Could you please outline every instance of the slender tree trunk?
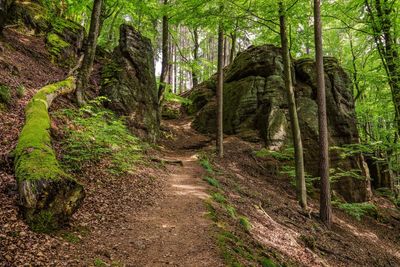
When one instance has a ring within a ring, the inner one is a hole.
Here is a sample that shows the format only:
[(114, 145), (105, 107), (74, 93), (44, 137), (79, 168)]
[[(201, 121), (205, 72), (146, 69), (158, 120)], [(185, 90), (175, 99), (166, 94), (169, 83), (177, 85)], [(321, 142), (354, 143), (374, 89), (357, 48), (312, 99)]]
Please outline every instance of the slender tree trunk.
[(284, 70), (285, 86), (287, 94), (289, 110), (295, 153), (296, 181), (297, 193), (297, 197), (300, 204), (303, 209), (307, 209), (307, 196), (305, 178), (304, 164), (303, 153), (303, 149), (299, 124), (292, 82), (290, 54), (288, 44), (288, 40), (287, 36), (286, 27), (285, 15), (286, 11), (283, 2), (279, 2), (280, 20), (280, 29), (282, 49), (282, 55), (284, 66)]
[(85, 44), (85, 51), (83, 61), (78, 76), (76, 93), (77, 101), (79, 105), (85, 105), (85, 98), (84, 94), (88, 86), (90, 76), (92, 69), (96, 51), (97, 41), (98, 36), (100, 31), (100, 19), (102, 7), (102, 0), (95, 0), (93, 6), (90, 25), (89, 34), (88, 38)]
[(400, 135), (400, 59), (398, 45), (396, 42), (397, 36), (394, 36), (393, 23), (392, 25), (391, 16), (394, 9), (391, 3), (386, 0), (382, 2), (381, 0), (372, 0), (371, 3), (367, 0), (364, 1), (364, 2), (370, 18), (373, 31), (373, 35), (381, 60), (386, 72), (391, 90), (395, 111), (395, 121), (397, 125), (398, 133)]
[(223, 158), (224, 153), (223, 148), (223, 76), (224, 52), (223, 54), (224, 48), (224, 35), (223, 26), (221, 22), (218, 28), (218, 56), (217, 71), (218, 75), (217, 90), (217, 140), (216, 138), (217, 151), (219, 158)]
[(198, 81), (197, 68), (198, 61), (199, 55), (198, 57), (199, 49), (199, 42), (198, 31), (197, 27), (193, 29), (194, 44), (193, 55), (194, 63), (193, 61), (194, 67), (192, 67), (192, 76), (193, 86), (197, 86), (198, 85)]
[[(169, 51), (168, 47), (169, 35), (169, 29), (168, 16), (165, 14), (162, 19), (162, 67), (161, 72), (159, 89), (158, 91), (159, 103), (161, 103), (163, 99), (163, 95), (166, 89), (167, 85), (167, 79), (169, 68)], [(164, 0), (164, 3), (165, 7), (168, 3), (168, 0)]]
[(236, 31), (231, 34), (231, 47), (229, 60), (229, 64), (231, 64), (236, 56), (236, 51), (237, 35), (236, 30), (234, 30)]
[(330, 195), (329, 168), (328, 131), (326, 105), (325, 80), (324, 73), (323, 57), (322, 34), (321, 9), (321, 0), (314, 0), (314, 23), (315, 39), (316, 59), (317, 81), (317, 85), (318, 91), (317, 95), (318, 109), (319, 134), (320, 156), (320, 175), (321, 181), (320, 204), (320, 215), (321, 219), (328, 228), (330, 228), (332, 223), (331, 196)]

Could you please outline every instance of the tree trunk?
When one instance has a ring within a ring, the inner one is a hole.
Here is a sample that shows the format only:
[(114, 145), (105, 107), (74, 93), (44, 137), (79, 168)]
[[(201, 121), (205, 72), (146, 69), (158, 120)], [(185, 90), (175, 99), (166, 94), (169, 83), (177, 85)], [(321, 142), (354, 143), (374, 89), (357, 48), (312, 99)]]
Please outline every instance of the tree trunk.
[(198, 77), (197, 73), (198, 59), (199, 45), (198, 30), (196, 26), (193, 31), (194, 43), (193, 56), (194, 60), (193, 65), (194, 63), (194, 67), (192, 67), (192, 73), (193, 87), (198, 85)]
[(234, 30), (236, 31), (231, 34), (231, 47), (229, 60), (229, 64), (231, 64), (236, 56), (236, 49), (237, 37), (236, 30)]
[(396, 42), (397, 36), (394, 36), (393, 24), (391, 20), (391, 16), (394, 9), (393, 8), (391, 2), (378, 0), (370, 1), (374, 4), (370, 4), (368, 0), (365, 0), (365, 5), (368, 13), (371, 19), (371, 23), (374, 34), (373, 35), (381, 60), (387, 74), (390, 88), (391, 88), (392, 97), (395, 109), (395, 116), (398, 132), (400, 135), (400, 61), (399, 51)]
[(218, 56), (217, 71), (218, 75), (217, 90), (217, 139), (216, 137), (217, 152), (219, 157), (222, 158), (224, 154), (223, 149), (223, 76), (224, 52), (223, 54), (224, 48), (224, 35), (223, 26), (221, 22), (218, 28)]
[(304, 164), (303, 153), (303, 149), (299, 124), (292, 82), (291, 67), (290, 53), (288, 45), (288, 40), (287, 36), (286, 27), (285, 15), (286, 11), (283, 2), (279, 2), (280, 22), (280, 30), (282, 49), (282, 55), (284, 67), (284, 72), (285, 86), (287, 94), (289, 111), (295, 152), (296, 183), (297, 191), (297, 197), (300, 204), (303, 209), (307, 209), (307, 196), (305, 178)]
[[(160, 83), (158, 92), (159, 104), (162, 102), (164, 93), (166, 89), (167, 85), (167, 81), (166, 79), (168, 75), (169, 67), (169, 56), (168, 52), (169, 52), (168, 46), (169, 28), (168, 17), (165, 13), (162, 19), (162, 66), (160, 79)], [(165, 7), (168, 3), (168, 0), (164, 0), (164, 3)]]
[(324, 73), (323, 57), (322, 34), (321, 9), (321, 0), (314, 0), (314, 25), (316, 60), (317, 82), (317, 92), (318, 114), (319, 133), (320, 155), (320, 175), (321, 181), (320, 204), (320, 217), (324, 224), (329, 228), (331, 227), (332, 221), (331, 199), (330, 194), (329, 168), (328, 131), (326, 105), (325, 80)]
[(100, 19), (102, 7), (102, 0), (95, 0), (93, 6), (92, 14), (91, 17), (91, 21), (88, 38), (85, 44), (85, 52), (82, 65), (79, 72), (78, 76), (77, 85), (76, 95), (77, 97), (77, 101), (79, 105), (83, 105), (86, 103), (84, 94), (88, 86), (90, 76), (92, 69), (96, 51), (97, 41), (98, 36), (100, 31)]
[(25, 112), (26, 118), (25, 124), (19, 137), (18, 143), (15, 152), (15, 175), (17, 180), (21, 209), (24, 218), (33, 230), (43, 232), (48, 232), (56, 229), (63, 225), (79, 207), (84, 197), (84, 190), (82, 185), (62, 171), (58, 162), (54, 151), (51, 144), (50, 129), (50, 119), (48, 111), (53, 101), (57, 96), (72, 93), (75, 89), (75, 80), (71, 77), (64, 81), (49, 85), (44, 87), (38, 91), (26, 107)]

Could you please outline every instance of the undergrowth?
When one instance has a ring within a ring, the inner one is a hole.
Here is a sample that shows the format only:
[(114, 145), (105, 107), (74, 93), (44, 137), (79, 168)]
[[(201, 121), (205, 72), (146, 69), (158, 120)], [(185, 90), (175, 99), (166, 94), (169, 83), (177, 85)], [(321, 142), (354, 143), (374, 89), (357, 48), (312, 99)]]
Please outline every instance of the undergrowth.
[(63, 130), (65, 134), (62, 144), (63, 154), (62, 162), (68, 170), (75, 172), (79, 172), (87, 162), (94, 163), (98, 163), (105, 159), (108, 171), (112, 174), (119, 175), (133, 170), (134, 165), (141, 159), (142, 153), (142, 144), (139, 139), (132, 135), (127, 128), (123, 119), (118, 117), (109, 110), (102, 107), (101, 103), (105, 98), (101, 98), (93, 101), (78, 110), (72, 109), (65, 109), (58, 112), (55, 116), (67, 118), (68, 122)]
[(217, 243), (227, 266), (241, 267), (242, 266), (255, 266), (272, 267), (276, 265), (263, 250), (262, 247), (253, 243), (249, 234), (252, 227), (250, 220), (245, 216), (237, 212), (234, 206), (229, 200), (224, 187), (215, 176), (217, 174), (209, 158), (206, 154), (199, 155), (199, 162), (208, 174), (202, 178), (209, 183), (213, 188), (210, 194), (211, 198), (206, 202), (210, 217), (218, 227), (218, 231), (216, 235)]
[(10, 104), (12, 99), (11, 92), (10, 88), (8, 86), (4, 85), (0, 85), (0, 102), (8, 105), (9, 104)]
[(190, 99), (182, 97), (170, 91), (170, 88), (168, 91), (167, 89), (164, 95), (164, 100), (167, 101), (179, 103), (183, 105), (189, 105), (193, 102)]
[(343, 211), (356, 219), (360, 221), (362, 217), (366, 216), (377, 217), (378, 213), (378, 211), (375, 205), (371, 203), (366, 202), (362, 203), (349, 203), (333, 202), (333, 204)]

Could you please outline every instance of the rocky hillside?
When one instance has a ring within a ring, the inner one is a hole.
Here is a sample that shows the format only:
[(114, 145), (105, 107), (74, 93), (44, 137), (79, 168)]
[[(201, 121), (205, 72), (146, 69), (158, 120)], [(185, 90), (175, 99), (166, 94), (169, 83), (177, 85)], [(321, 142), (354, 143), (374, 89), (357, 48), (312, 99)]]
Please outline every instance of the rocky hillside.
[[(283, 66), (280, 48), (269, 45), (255, 47), (251, 47), (238, 55), (232, 64), (224, 69), (224, 130), (226, 134), (237, 135), (245, 140), (257, 142), (262, 140), (269, 150), (279, 151), (290, 145), (291, 135), (288, 110), (283, 77)], [(327, 87), (327, 102), (329, 129), (329, 141), (331, 147), (340, 147), (359, 142), (352, 91), (352, 84), (347, 74), (334, 58), (325, 58), (325, 72)], [(318, 124), (317, 117), (318, 109), (316, 101), (316, 73), (313, 60), (309, 59), (294, 60), (293, 64), (295, 87), (295, 92), (298, 109), (298, 113), (305, 153), (305, 163), (307, 172), (314, 176), (318, 176)], [(371, 196), (369, 181), (369, 174), (365, 163), (360, 154), (342, 158), (336, 151), (331, 151), (331, 166), (342, 173), (334, 185), (336, 192), (346, 200), (353, 202), (363, 202), (368, 200)], [(216, 121), (215, 117), (216, 103), (215, 99), (216, 79), (214, 77), (191, 90), (189, 97), (193, 103), (189, 108), (189, 112), (195, 114), (193, 125), (195, 129), (203, 133), (211, 133), (215, 131)], [(347, 171), (354, 171), (360, 175), (356, 178), (342, 174)]]

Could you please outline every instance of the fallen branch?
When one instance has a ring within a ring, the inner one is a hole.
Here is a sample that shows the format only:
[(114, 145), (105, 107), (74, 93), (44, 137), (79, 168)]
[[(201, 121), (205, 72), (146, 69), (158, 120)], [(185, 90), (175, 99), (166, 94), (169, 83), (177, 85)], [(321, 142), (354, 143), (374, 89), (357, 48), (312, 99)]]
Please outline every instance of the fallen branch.
[(80, 205), (84, 197), (84, 191), (83, 186), (63, 171), (58, 162), (51, 144), (50, 130), (50, 117), (47, 111), (55, 98), (59, 96), (74, 92), (75, 88), (75, 79), (71, 77), (63, 81), (54, 84), (48, 85), (39, 90), (28, 104), (25, 111), (26, 121), (19, 138), (15, 153), (14, 168), (17, 181), (21, 208), (23, 216), (32, 229), (38, 231), (47, 232), (58, 228), (65, 223)]
[(180, 160), (170, 160), (166, 159), (152, 158), (151, 161), (163, 164), (174, 164), (183, 166), (183, 162)]

